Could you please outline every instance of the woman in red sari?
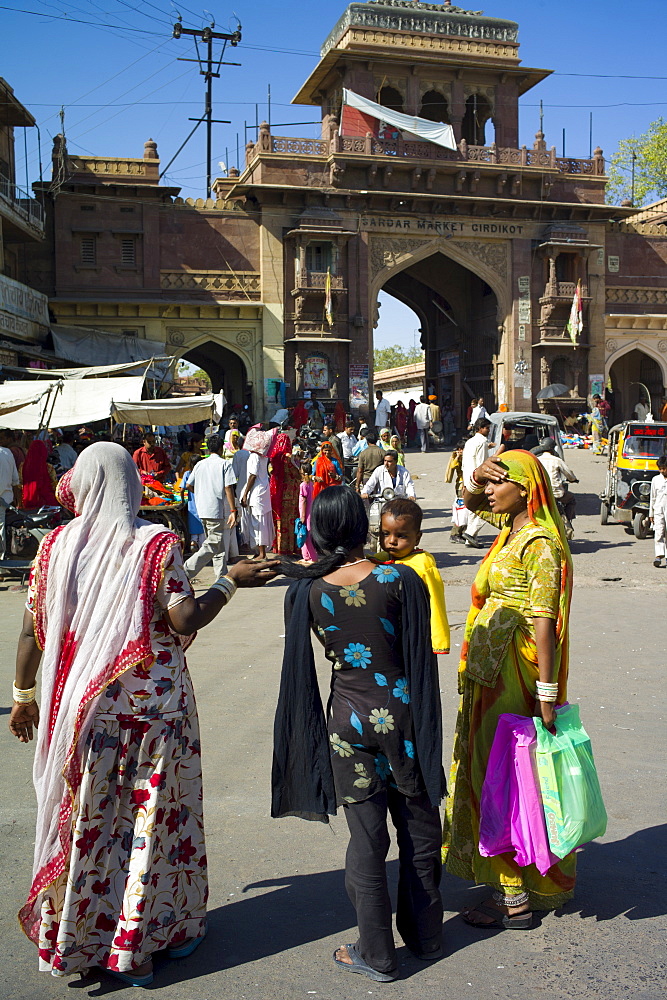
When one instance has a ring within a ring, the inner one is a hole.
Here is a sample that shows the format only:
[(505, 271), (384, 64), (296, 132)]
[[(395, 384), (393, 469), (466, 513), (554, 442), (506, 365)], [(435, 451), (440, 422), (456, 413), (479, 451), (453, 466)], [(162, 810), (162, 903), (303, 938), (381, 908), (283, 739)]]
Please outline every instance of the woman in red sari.
[(414, 415), (417, 403), (414, 400), (410, 398), (407, 422), (407, 441), (408, 445), (413, 445), (417, 437), (417, 427)]
[(395, 426), (403, 444), (407, 443), (405, 437), (408, 424), (408, 412), (402, 400), (399, 400), (396, 405), (395, 416)]
[(298, 435), (302, 426), (308, 423), (309, 416), (303, 400), (299, 400), (293, 410), (290, 419), (291, 426), (296, 429)]
[(43, 506), (58, 506), (58, 501), (55, 494), (55, 471), (50, 472), (50, 467), (47, 461), (48, 450), (46, 444), (40, 440), (33, 440), (30, 445), (24, 462), (20, 469), (22, 490), (22, 507), (26, 509), (34, 509)]
[(299, 514), (299, 492), (301, 481), (300, 467), (293, 457), (291, 440), (285, 432), (276, 436), (268, 455), (271, 466), (270, 485), (271, 502), (275, 532), (273, 551), (285, 555), (299, 555), (299, 550), (296, 544), (295, 529), (295, 521)]
[(333, 415), (334, 427), (336, 433), (341, 433), (344, 431), (346, 418), (347, 415), (342, 401), (338, 400), (335, 407)]
[(342, 470), (336, 458), (332, 443), (325, 440), (320, 443), (320, 451), (314, 462), (313, 493), (313, 501), (324, 488), (334, 485), (340, 485), (342, 481)]

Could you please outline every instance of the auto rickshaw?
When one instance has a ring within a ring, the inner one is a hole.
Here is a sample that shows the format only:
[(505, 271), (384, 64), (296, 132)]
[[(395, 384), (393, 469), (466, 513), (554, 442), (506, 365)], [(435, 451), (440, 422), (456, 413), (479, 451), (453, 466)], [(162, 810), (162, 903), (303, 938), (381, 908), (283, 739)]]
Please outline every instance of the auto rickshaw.
[(602, 525), (607, 524), (610, 516), (619, 522), (631, 525), (637, 539), (646, 539), (651, 529), (649, 512), (651, 481), (658, 472), (657, 459), (667, 452), (667, 423), (628, 421), (611, 427), (608, 437), (609, 445), (608, 463), (604, 489), (600, 495), (600, 518)]

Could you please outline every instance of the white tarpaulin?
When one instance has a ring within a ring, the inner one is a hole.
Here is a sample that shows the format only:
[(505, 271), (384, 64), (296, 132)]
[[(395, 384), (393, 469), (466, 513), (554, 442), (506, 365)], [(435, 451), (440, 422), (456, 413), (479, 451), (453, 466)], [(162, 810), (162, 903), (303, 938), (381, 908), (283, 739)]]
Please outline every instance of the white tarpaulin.
[(348, 105), (376, 119), (387, 122), (400, 130), (409, 132), (424, 140), (429, 141), (455, 151), (457, 147), (452, 126), (444, 123), (433, 122), (426, 119), (397, 112), (367, 99), (347, 89), (343, 89), (343, 103)]
[[(82, 327), (71, 327), (54, 324), (51, 328), (55, 355), (82, 365), (116, 365), (165, 356), (165, 343), (148, 340), (134, 336), (120, 336), (93, 329)], [(153, 365), (148, 375), (162, 379), (169, 365), (161, 362)]]
[(216, 423), (221, 419), (216, 407), (216, 398), (212, 395), (198, 396), (152, 400), (142, 400), (130, 402), (114, 401), (113, 416), (115, 422), (159, 426), (176, 426), (211, 419)]
[(36, 393), (32, 390), (27, 393), (21, 392), (22, 383), (18, 382), (11, 382), (6, 385), (12, 390), (7, 398), (4, 397), (0, 398), (0, 418), (6, 414), (9, 414), (24, 408), (41, 400), (45, 401), (45, 397), (50, 393), (53, 383), (40, 382), (41, 392)]
[(424, 393), (423, 385), (415, 385), (400, 389), (396, 389), (387, 391), (383, 390), (383, 397), (388, 400), (391, 406), (395, 406), (400, 399), (406, 406), (412, 398), (417, 404)]
[[(0, 367), (13, 373), (31, 374), (33, 378), (43, 373), (44, 377), (49, 380), (58, 379), (75, 379), (101, 377), (105, 377), (148, 368), (151, 361), (143, 360), (141, 361), (133, 361), (122, 364), (94, 366), (65, 368), (61, 369), (46, 369), (40, 370), (10, 366), (0, 365)], [(176, 359), (166, 355), (152, 359), (157, 362), (166, 362), (173, 363)]]
[[(78, 427), (84, 424), (109, 418), (112, 414), (113, 402), (116, 398), (141, 400), (144, 376), (129, 376), (102, 380), (92, 379), (69, 380), (52, 384), (52, 395), (8, 414), (0, 415), (0, 426), (12, 429), (38, 430), (44, 418), (50, 427)], [(36, 396), (43, 394), (47, 384), (41, 381), (25, 381), (21, 382), (7, 382), (0, 386), (0, 409), (4, 402), (17, 398), (17, 393)]]

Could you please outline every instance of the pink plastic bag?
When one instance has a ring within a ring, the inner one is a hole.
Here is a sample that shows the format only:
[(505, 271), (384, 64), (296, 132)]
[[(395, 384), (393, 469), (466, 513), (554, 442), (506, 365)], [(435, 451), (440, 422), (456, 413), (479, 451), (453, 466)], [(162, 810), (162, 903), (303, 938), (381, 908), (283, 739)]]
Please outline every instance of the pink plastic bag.
[(481, 797), (479, 847), (480, 854), (486, 857), (515, 852), (515, 860), (521, 867), (534, 864), (543, 876), (559, 859), (550, 852), (541, 797), (531, 757), (536, 745), (536, 729), (532, 718), (504, 713), (499, 718), (489, 759)]

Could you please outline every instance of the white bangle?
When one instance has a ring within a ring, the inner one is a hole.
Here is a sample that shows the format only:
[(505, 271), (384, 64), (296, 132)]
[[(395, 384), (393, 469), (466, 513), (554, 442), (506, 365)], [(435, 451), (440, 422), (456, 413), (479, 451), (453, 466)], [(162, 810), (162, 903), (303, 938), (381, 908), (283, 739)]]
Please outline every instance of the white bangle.
[(235, 581), (228, 576), (222, 576), (214, 583), (211, 589), (215, 589), (224, 594), (226, 598), (226, 603), (228, 603), (234, 595), (237, 589), (237, 585)]
[(36, 699), (36, 685), (28, 689), (19, 689), (14, 682), (13, 685), (13, 702), (20, 704), (28, 704), (33, 703)]

